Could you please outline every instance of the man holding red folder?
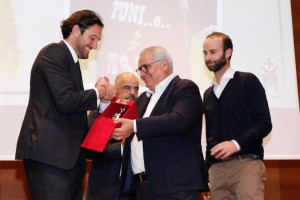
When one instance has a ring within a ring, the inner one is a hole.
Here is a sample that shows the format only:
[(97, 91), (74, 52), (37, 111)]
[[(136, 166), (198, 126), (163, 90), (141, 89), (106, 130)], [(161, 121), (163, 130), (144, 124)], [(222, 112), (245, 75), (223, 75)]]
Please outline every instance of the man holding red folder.
[[(111, 139), (107, 145), (102, 153), (96, 152), (90, 152), (92, 157), (92, 162), (88, 182), (87, 192), (86, 196), (86, 200), (99, 200), (103, 199), (110, 200), (133, 200), (136, 198), (133, 196), (119, 198), (120, 190), (120, 184), (119, 180), (121, 165), (122, 156), (121, 151), (122, 145), (121, 141)], [(137, 98), (139, 89), (139, 81), (137, 77), (133, 74), (129, 72), (123, 72), (118, 75), (115, 80), (115, 85), (117, 89), (116, 97), (122, 100), (134, 100)], [(104, 111), (108, 104), (100, 103), (100, 106), (98, 110), (90, 111), (88, 118), (89, 127), (91, 127), (97, 117)]]

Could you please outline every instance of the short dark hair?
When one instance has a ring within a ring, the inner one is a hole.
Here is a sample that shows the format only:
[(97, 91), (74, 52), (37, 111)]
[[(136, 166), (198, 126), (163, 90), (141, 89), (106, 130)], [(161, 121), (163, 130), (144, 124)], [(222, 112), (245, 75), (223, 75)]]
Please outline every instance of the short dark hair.
[(227, 35), (223, 33), (219, 32), (214, 32), (212, 33), (205, 38), (213, 38), (217, 37), (218, 38), (222, 38), (223, 44), (223, 49), (224, 53), (227, 49), (232, 49), (233, 51), (233, 44), (231, 38)]
[(104, 26), (102, 19), (96, 12), (89, 10), (82, 10), (74, 13), (67, 19), (62, 21), (60, 26), (61, 28), (62, 34), (64, 39), (68, 38), (71, 32), (74, 25), (78, 25), (79, 26), (81, 30), (81, 34), (83, 34), (85, 30), (92, 26), (96, 24), (103, 28)]

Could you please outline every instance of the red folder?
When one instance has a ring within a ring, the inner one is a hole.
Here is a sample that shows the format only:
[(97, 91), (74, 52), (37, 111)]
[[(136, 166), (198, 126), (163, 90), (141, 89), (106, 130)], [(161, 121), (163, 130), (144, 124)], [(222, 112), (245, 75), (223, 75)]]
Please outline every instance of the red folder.
[(96, 151), (101, 152), (103, 151), (107, 143), (110, 138), (113, 131), (115, 127), (120, 127), (121, 124), (115, 124), (113, 119), (112, 118), (117, 114), (121, 112), (121, 109), (125, 109), (122, 114), (122, 118), (132, 119), (136, 119), (138, 116), (135, 104), (135, 102), (130, 100), (123, 100), (116, 98), (114, 98), (109, 105), (102, 114), (99, 115), (95, 120), (86, 137), (81, 145), (81, 147), (92, 150)]

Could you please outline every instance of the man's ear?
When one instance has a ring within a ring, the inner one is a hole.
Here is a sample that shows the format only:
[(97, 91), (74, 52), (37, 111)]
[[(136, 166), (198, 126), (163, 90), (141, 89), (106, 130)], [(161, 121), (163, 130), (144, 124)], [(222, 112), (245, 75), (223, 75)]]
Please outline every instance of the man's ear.
[(232, 55), (232, 50), (233, 49), (229, 48), (225, 51), (225, 57), (229, 59), (229, 57), (233, 56)]
[(162, 59), (163, 65), (163, 67), (164, 71), (168, 70), (169, 65), (166, 59), (164, 59), (163, 61)]
[(81, 30), (79, 26), (79, 24), (78, 26), (77, 24), (73, 26), (72, 29), (72, 33), (76, 35), (81, 34)]

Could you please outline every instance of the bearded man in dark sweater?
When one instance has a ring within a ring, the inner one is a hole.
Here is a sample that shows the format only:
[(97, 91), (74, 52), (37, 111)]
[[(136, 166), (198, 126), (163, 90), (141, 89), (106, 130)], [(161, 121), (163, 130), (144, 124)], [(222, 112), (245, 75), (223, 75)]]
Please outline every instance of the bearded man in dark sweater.
[(235, 71), (230, 65), (230, 61), (233, 50), (233, 46), (230, 37), (223, 33), (215, 32), (206, 37), (204, 41), (203, 48), (205, 62), (209, 70), (213, 72), (215, 76), (212, 81), (212, 86), (207, 89), (204, 94), (204, 104), (206, 123), (206, 133), (207, 141), (206, 162), (208, 170), (211, 198), (215, 200), (222, 199), (254, 199), (259, 200), (264, 198), (265, 168), (263, 161), (264, 151), (262, 143), (264, 138), (269, 134), (272, 128), (271, 119), (267, 100), (264, 88), (257, 77), (251, 73)]

